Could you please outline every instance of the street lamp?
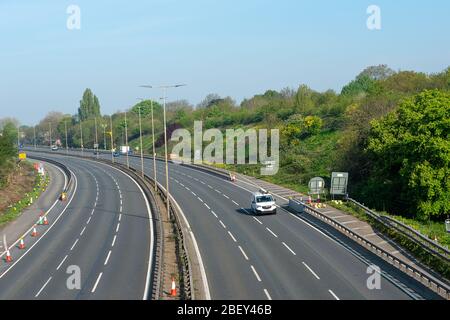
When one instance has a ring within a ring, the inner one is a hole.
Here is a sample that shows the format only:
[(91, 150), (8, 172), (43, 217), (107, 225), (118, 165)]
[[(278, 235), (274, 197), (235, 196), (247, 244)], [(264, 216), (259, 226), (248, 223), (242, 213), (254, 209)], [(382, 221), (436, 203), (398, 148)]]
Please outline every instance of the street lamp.
[(162, 89), (163, 91), (163, 113), (164, 131), (165, 153), (165, 163), (166, 183), (166, 187), (167, 209), (168, 219), (170, 220), (171, 215), (170, 214), (170, 204), (169, 181), (169, 176), (168, 161), (167, 138), (166, 112), (166, 93), (167, 89), (173, 88), (177, 88), (182, 87), (187, 85), (183, 84), (179, 84), (175, 85), (171, 85), (159, 86), (155, 87), (148, 85), (144, 85), (140, 87), (152, 89), (154, 88), (157, 89)]
[(106, 129), (107, 125), (104, 123), (102, 123), (101, 126), (103, 130), (104, 140), (104, 151), (108, 150), (107, 149), (106, 134)]
[(114, 146), (113, 133), (113, 129), (112, 114), (110, 117), (110, 126), (111, 132), (110, 130), (111, 144), (111, 153), (112, 163), (115, 163), (114, 156)]
[(68, 154), (68, 138), (67, 125), (67, 121), (64, 121), (65, 127), (65, 136), (66, 140), (65, 138), (66, 142), (66, 154)]
[[(139, 120), (140, 138), (140, 148), (141, 164), (141, 168), (142, 178), (144, 178), (144, 164), (143, 151), (143, 147), (142, 130), (141, 111), (141, 107), (139, 104), (138, 108)], [(145, 99), (140, 98), (136, 98), (142, 102)]]
[(127, 167), (129, 170), (129, 150), (128, 141), (127, 124), (127, 112), (125, 109), (125, 136), (126, 154), (126, 159)]
[(83, 157), (84, 155), (84, 151), (83, 136), (82, 124), (82, 120), (80, 118), (80, 135), (81, 151)]
[(94, 148), (96, 152), (96, 156), (98, 160), (99, 157), (98, 148), (98, 135), (97, 124), (97, 120), (95, 116), (94, 120), (95, 126), (95, 137)]

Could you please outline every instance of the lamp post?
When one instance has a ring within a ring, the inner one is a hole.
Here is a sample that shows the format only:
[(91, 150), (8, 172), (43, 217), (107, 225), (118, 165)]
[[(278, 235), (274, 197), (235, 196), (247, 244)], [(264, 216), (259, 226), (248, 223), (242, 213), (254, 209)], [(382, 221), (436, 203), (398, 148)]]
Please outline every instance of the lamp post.
[(168, 219), (170, 220), (171, 217), (170, 212), (170, 203), (169, 180), (169, 176), (168, 159), (167, 140), (167, 136), (166, 113), (166, 93), (167, 89), (173, 88), (177, 88), (182, 87), (187, 85), (184, 84), (179, 84), (175, 85), (171, 85), (161, 86), (155, 87), (147, 85), (146, 85), (140, 87), (152, 89), (154, 88), (163, 90), (163, 113), (164, 131), (165, 153), (165, 158), (166, 192), (166, 199)]
[(49, 134), (50, 148), (52, 147), (52, 129), (51, 122), (49, 122)]
[(95, 126), (95, 136), (94, 149), (96, 152), (96, 158), (98, 159), (99, 157), (98, 148), (99, 150), (98, 145), (98, 135), (97, 124), (97, 120), (95, 116), (94, 120)]
[(84, 151), (83, 136), (82, 124), (82, 120), (80, 118), (80, 135), (81, 151), (83, 157), (84, 155)]
[[(141, 111), (141, 107), (139, 104), (138, 108), (139, 120), (140, 139), (140, 147), (141, 165), (141, 170), (142, 178), (144, 178), (144, 165), (143, 148), (142, 129)], [(137, 99), (141, 101), (141, 102), (145, 100), (141, 98), (139, 98)]]
[(37, 149), (36, 136), (36, 126), (33, 127), (34, 141), (34, 147), (35, 151)]
[(126, 159), (127, 167), (129, 170), (129, 150), (128, 141), (127, 124), (127, 113), (125, 110), (125, 137), (126, 153)]
[(107, 149), (106, 133), (106, 129), (107, 125), (104, 123), (103, 122), (101, 126), (103, 130), (104, 140), (104, 151), (108, 150)]
[(67, 121), (64, 121), (65, 127), (65, 139), (66, 137), (65, 141), (66, 143), (65, 142), (66, 146), (66, 153), (67, 155), (69, 151), (68, 146), (68, 138), (67, 125)]
[(111, 151), (112, 163), (114, 163), (115, 162), (114, 157), (114, 146), (113, 133), (113, 129), (112, 114), (110, 117), (110, 126), (111, 132), (110, 130), (111, 144)]

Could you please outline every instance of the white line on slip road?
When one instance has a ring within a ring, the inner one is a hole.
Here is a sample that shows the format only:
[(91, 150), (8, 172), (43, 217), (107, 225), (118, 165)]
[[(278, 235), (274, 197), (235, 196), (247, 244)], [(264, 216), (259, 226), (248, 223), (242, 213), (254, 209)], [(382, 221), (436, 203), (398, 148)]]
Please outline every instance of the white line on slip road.
[(320, 280), (320, 278), (308, 265), (304, 262), (301, 263), (313, 274), (313, 276), (318, 280)]
[(40, 294), (51, 280), (52, 278), (51, 276), (44, 284), (42, 287), (35, 296), (36, 297), (38, 297)]
[(207, 186), (211, 189), (212, 189), (214, 188), (210, 185)]
[(95, 207), (91, 212), (91, 215), (93, 215), (95, 211)]
[(111, 254), (111, 250), (109, 250), (107, 257), (104, 263), (105, 267), (107, 265)]
[(94, 293), (101, 278), (103, 273), (101, 272), (98, 277), (91, 292), (92, 293)]
[(113, 239), (112, 244), (111, 246), (114, 247), (117, 235), (115, 235)]
[(199, 197), (198, 196), (198, 200), (203, 203), (204, 201)]
[(238, 241), (236, 239), (230, 231), (228, 231), (228, 233), (235, 243), (236, 242)]
[(278, 236), (270, 229), (266, 227), (266, 230), (270, 232), (275, 238), (278, 238)]
[(85, 226), (80, 233), (80, 235), (81, 237), (84, 233), (86, 229), (86, 226)]
[(186, 190), (190, 191), (190, 188), (189, 187), (185, 187), (186, 189)]
[(223, 226), (222, 227), (226, 229), (226, 226), (220, 219), (219, 223)]
[(272, 300), (272, 299), (270, 295), (271, 294), (269, 294), (267, 289), (264, 289), (264, 292), (268, 300)]
[(62, 265), (68, 257), (68, 255), (66, 255), (60, 263), (56, 269), (57, 270), (59, 270)]
[(245, 252), (242, 248), (243, 247), (239, 246), (238, 247), (246, 260), (248, 261), (249, 259)]
[(251, 265), (251, 268), (256, 277), (259, 282), (260, 282), (262, 281), (259, 275), (255, 269), (253, 265)]
[(281, 243), (295, 256), (297, 254), (284, 242)]
[(119, 221), (120, 223), (122, 216), (122, 214), (119, 214), (118, 222)]
[(195, 196), (197, 196), (197, 194), (193, 192), (190, 192)]
[(91, 217), (89, 217), (86, 223), (87, 224), (89, 224), (91, 220)]
[(79, 241), (78, 237), (70, 249), (70, 251), (72, 251), (78, 242)]
[(229, 196), (228, 196), (224, 194), (223, 196), (228, 199), (230, 199)]
[(211, 211), (212, 214), (217, 218), (218, 218), (217, 214), (213, 211)]
[(221, 194), (221, 191), (220, 191), (216, 189), (214, 189), (217, 193)]
[(123, 212), (123, 208), (124, 207), (120, 206), (120, 212)]
[(252, 218), (258, 222), (258, 223), (262, 225), (263, 224), (258, 218), (254, 217)]
[(209, 209), (210, 209), (209, 205), (205, 203), (203, 204)]
[(338, 296), (337, 298), (337, 296), (332, 290), (328, 290), (331, 295), (337, 300), (340, 300)]
[(186, 186), (182, 183), (179, 184), (183, 187), (184, 187)]
[(120, 227), (120, 223), (118, 223), (116, 229), (116, 234), (118, 232)]
[(232, 200), (232, 201), (235, 205), (240, 206), (236, 201)]

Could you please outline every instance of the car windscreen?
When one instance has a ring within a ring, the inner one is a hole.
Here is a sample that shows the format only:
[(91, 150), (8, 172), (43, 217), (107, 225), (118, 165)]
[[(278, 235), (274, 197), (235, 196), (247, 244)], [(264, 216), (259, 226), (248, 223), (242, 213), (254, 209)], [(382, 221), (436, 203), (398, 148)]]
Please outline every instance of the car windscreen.
[(273, 200), (274, 199), (270, 196), (259, 196), (261, 197), (257, 197), (256, 200), (257, 203), (272, 202)]

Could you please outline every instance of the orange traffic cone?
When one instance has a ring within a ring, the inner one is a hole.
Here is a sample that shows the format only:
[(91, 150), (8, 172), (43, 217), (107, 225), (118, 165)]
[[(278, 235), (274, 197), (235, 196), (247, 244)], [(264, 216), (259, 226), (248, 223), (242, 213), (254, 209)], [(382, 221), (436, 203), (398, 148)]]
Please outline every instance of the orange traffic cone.
[(32, 237), (36, 237), (38, 234), (36, 228), (37, 227), (34, 227), (32, 232), (31, 235)]
[(48, 216), (44, 216), (43, 224), (46, 225), (50, 224), (49, 223), (47, 217)]
[(19, 247), (19, 249), (24, 249), (25, 247), (24, 241), (22, 237), (20, 240)]
[(176, 288), (175, 280), (176, 279), (172, 278), (171, 296), (174, 297), (178, 296), (177, 295)]
[(6, 251), (6, 256), (5, 261), (8, 262), (12, 262), (12, 258), (9, 250)]

